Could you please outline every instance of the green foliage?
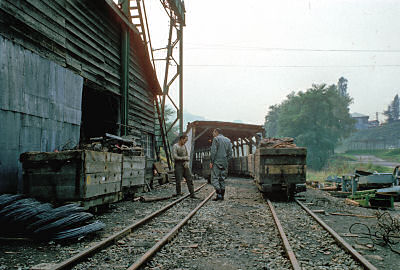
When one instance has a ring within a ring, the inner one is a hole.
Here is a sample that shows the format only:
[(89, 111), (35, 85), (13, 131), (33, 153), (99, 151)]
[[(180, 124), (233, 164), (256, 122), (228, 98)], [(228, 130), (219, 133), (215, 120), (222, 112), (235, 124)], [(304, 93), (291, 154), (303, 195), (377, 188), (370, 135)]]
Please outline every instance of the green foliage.
[(390, 123), (394, 121), (399, 119), (399, 106), (400, 104), (398, 95), (396, 93), (396, 95), (390, 105), (388, 105), (388, 108), (383, 113), (387, 118), (387, 122)]
[(329, 156), (333, 154), (333, 150), (339, 140), (349, 135), (354, 126), (354, 120), (350, 117), (348, 107), (352, 100), (347, 96), (341, 96), (338, 91), (335, 85), (328, 86), (325, 84), (320, 85), (314, 85), (305, 92), (291, 93), (280, 105), (271, 106), (266, 118), (266, 135), (276, 137), (293, 137), (298, 146), (303, 146), (308, 148), (307, 163), (311, 168), (320, 169), (324, 166)]
[[(170, 128), (176, 118), (176, 114), (177, 114), (176, 110), (170, 106), (166, 106), (165, 109), (165, 114), (166, 126), (167, 130)], [(168, 140), (171, 147), (176, 139), (179, 135), (178, 129), (179, 129), (178, 125), (176, 122), (175, 124), (171, 129), (168, 134)]]

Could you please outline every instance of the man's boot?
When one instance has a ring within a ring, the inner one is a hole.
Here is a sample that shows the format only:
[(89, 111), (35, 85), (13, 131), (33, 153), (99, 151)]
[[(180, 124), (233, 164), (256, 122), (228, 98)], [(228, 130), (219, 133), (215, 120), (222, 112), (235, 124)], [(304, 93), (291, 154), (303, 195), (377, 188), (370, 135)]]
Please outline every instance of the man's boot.
[(221, 196), (220, 194), (220, 190), (218, 188), (216, 191), (216, 197), (213, 199), (211, 200), (216, 201), (220, 200)]
[(224, 200), (225, 189), (222, 189), (220, 192), (221, 196), (221, 200)]
[(198, 199), (200, 198), (196, 196), (195, 193), (191, 193), (190, 196), (190, 198), (194, 199)]

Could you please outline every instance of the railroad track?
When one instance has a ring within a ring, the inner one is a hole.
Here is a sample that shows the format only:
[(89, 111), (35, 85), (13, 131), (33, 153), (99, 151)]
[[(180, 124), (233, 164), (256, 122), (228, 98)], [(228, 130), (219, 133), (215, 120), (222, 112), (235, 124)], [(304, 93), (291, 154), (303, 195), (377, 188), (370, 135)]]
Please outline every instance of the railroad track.
[[(377, 270), (377, 268), (373, 265), (354, 249), (331, 228), (325, 223), (313, 212), (297, 199), (293, 202), (288, 202), (272, 203), (268, 198), (267, 201), (284, 246), (285, 250), (294, 270), (309, 269), (323, 267), (334, 267), (331, 269), (360, 269)], [(303, 210), (308, 214), (302, 215)]]
[[(137, 269), (145, 263), (164, 245), (169, 242), (196, 212), (212, 197), (215, 192), (212, 192), (193, 209), (193, 204), (198, 203), (198, 200), (185, 200), (189, 194), (179, 198), (160, 209), (154, 212), (103, 240), (93, 245), (73, 256), (51, 267), (52, 270), (67, 269), (74, 267), (78, 269)], [(207, 184), (204, 184), (194, 190), (197, 192)], [(109, 256), (105, 265), (103, 258)], [(97, 260), (95, 256), (101, 256), (102, 259)], [(156, 241), (155, 245), (149, 244)], [(102, 265), (96, 264), (101, 261)], [(170, 209), (174, 211), (166, 211)], [(103, 254), (99, 255), (100, 251)]]

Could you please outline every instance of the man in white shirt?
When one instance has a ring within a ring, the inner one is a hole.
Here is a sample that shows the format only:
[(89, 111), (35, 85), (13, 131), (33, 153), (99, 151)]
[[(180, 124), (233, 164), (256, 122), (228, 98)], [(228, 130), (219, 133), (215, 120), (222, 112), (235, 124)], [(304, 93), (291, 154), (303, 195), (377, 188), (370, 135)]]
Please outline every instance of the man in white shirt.
[(175, 167), (176, 189), (176, 195), (178, 196), (182, 195), (181, 188), (181, 182), (183, 176), (186, 180), (187, 185), (190, 193), (190, 197), (195, 198), (193, 182), (191, 173), (189, 167), (189, 160), (190, 160), (187, 149), (185, 144), (188, 139), (187, 135), (181, 135), (177, 144), (173, 144), (172, 155), (175, 162)]

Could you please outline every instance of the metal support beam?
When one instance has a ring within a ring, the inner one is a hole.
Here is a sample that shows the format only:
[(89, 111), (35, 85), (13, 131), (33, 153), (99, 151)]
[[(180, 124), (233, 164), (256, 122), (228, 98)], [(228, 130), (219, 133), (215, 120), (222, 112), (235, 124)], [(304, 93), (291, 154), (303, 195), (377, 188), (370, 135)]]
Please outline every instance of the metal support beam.
[(193, 142), (194, 142), (201, 136), (207, 132), (210, 128), (207, 128), (204, 130), (198, 135), (194, 138)]
[[(129, 98), (128, 94), (129, 80), (129, 59), (130, 43), (129, 45), (130, 37), (129, 32), (130, 32), (129, 28), (125, 25), (121, 25), (122, 29), (122, 38), (121, 45), (122, 43), (121, 54), (121, 112), (121, 135), (128, 135), (128, 110), (129, 102), (128, 98)], [(129, 16), (129, 1), (125, 0), (121, 6), (123, 11), (125, 15)]]
[(180, 121), (179, 126), (179, 133), (183, 135), (183, 25), (181, 24), (179, 29), (178, 32), (178, 36), (180, 40), (179, 47), (179, 62), (178, 73), (180, 74), (179, 81), (179, 117)]

